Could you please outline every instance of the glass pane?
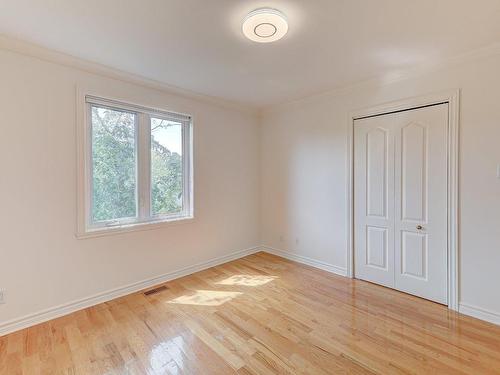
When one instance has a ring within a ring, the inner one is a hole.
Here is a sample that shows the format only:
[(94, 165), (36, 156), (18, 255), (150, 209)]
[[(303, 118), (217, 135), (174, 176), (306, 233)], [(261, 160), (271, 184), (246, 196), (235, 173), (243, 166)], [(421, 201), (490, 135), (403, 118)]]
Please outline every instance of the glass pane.
[(155, 118), (151, 118), (151, 184), (152, 212), (154, 215), (163, 214), (172, 214), (182, 212), (183, 173), (182, 162), (182, 124), (173, 121)]
[(92, 218), (93, 222), (135, 217), (137, 213), (136, 172), (135, 118), (136, 114), (92, 106), (92, 153), (93, 185)]

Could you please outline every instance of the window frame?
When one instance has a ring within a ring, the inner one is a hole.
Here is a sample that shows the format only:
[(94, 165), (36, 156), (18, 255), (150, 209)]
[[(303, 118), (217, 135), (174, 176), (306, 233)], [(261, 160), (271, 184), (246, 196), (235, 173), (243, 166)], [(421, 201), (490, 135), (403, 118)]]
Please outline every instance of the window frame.
[[(80, 93), (79, 98), (79, 105), (83, 107), (81, 111), (80, 128), (78, 132), (78, 163), (79, 179), (77, 238), (83, 238), (138, 230), (153, 229), (167, 225), (188, 222), (194, 220), (193, 193), (193, 121), (192, 116), (135, 104), (85, 93)], [(135, 114), (136, 202), (136, 217), (99, 221), (93, 221), (92, 209), (93, 205), (93, 189), (92, 106)], [(155, 214), (152, 209), (151, 136), (151, 118), (165, 119), (181, 124), (182, 138), (182, 210), (176, 213), (168, 214)]]

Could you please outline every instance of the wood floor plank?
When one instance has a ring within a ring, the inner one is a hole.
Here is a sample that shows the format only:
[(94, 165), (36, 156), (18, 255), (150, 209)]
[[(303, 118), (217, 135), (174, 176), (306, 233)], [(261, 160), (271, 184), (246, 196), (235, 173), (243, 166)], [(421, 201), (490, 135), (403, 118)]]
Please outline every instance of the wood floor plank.
[(160, 292), (147, 295), (140, 292), (86, 309), (0, 338), (0, 375), (55, 374), (59, 375), (164, 374), (238, 374), (242, 375), (295, 374), (500, 374), (500, 327), (449, 311), (445, 306), (362, 281), (348, 279), (264, 253), (260, 253), (166, 283)]

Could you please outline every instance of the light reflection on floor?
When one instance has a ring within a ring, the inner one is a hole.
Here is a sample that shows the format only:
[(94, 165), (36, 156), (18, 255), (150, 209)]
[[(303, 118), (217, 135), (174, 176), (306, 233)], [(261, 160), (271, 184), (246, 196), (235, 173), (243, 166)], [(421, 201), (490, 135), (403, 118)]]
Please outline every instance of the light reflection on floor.
[(170, 340), (168, 340), (157, 345), (153, 348), (149, 356), (150, 365), (153, 372), (153, 374), (162, 374), (166, 373), (171, 374), (183, 373), (181, 371), (184, 367), (184, 360), (182, 351), (184, 350), (184, 340), (180, 335)]
[(171, 300), (166, 303), (181, 304), (191, 305), (210, 306), (218, 306), (233, 299), (242, 294), (241, 292), (218, 291), (206, 290), (198, 290), (193, 294), (181, 296), (172, 300)]
[(278, 278), (277, 276), (252, 275), (235, 275), (223, 280), (216, 283), (218, 285), (229, 285), (250, 286), (260, 286), (268, 283)]

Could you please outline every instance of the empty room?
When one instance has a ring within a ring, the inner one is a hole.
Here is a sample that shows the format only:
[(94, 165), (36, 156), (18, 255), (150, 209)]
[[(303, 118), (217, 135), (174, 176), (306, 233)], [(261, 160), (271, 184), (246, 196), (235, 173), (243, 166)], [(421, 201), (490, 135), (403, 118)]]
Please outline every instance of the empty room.
[(426, 374), (500, 374), (500, 0), (86, 0), (0, 0), (0, 375), (109, 375)]

